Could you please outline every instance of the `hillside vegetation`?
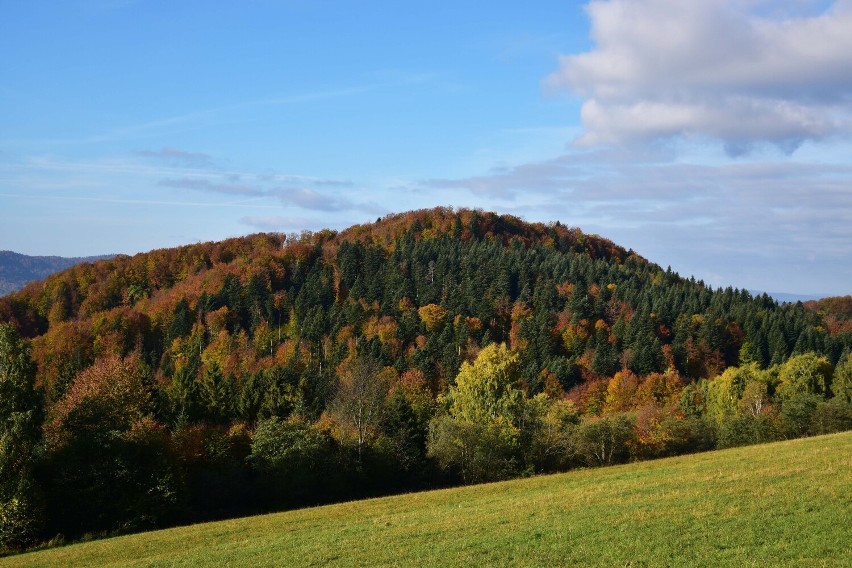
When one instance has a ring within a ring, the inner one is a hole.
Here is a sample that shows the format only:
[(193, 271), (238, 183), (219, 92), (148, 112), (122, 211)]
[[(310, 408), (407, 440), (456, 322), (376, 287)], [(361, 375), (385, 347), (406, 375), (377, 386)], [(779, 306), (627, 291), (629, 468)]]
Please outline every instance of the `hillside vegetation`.
[(72, 540), (86, 534), (109, 535), (405, 491), (619, 463), (852, 429), (852, 337), (845, 298), (788, 306), (735, 289), (716, 290), (662, 268), (605, 239), (556, 223), (546, 225), (479, 211), (438, 209), (389, 216), (339, 233), (265, 234), (163, 250), (76, 266), (0, 300), (0, 547), (15, 550), (62, 535)]
[(507, 482), (369, 500), (167, 530), (74, 545), (5, 559), (4, 566), (199, 566), (222, 565), (269, 566), (733, 566), (847, 566), (852, 553), (848, 524), (852, 510), (852, 433), (827, 436)]
[(71, 258), (54, 256), (30, 256), (8, 251), (0, 251), (0, 296), (23, 288), (27, 283), (45, 278), (50, 275), (61, 271), (77, 264), (88, 262), (94, 262), (101, 259), (110, 258), (110, 256), (86, 257), (75, 257)]

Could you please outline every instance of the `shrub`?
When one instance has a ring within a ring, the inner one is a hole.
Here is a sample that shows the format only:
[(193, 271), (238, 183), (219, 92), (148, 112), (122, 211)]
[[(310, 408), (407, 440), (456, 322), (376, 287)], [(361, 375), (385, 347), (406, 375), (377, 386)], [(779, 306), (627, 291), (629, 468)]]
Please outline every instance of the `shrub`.
[(852, 403), (845, 399), (838, 396), (831, 400), (819, 403), (812, 414), (809, 429), (810, 434), (815, 435), (827, 434), (837, 432), (852, 430)]
[(626, 462), (629, 457), (629, 445), (634, 441), (634, 428), (635, 418), (629, 414), (613, 414), (598, 418), (586, 418), (577, 427), (574, 433), (574, 444), (579, 454), (589, 466), (608, 465)]

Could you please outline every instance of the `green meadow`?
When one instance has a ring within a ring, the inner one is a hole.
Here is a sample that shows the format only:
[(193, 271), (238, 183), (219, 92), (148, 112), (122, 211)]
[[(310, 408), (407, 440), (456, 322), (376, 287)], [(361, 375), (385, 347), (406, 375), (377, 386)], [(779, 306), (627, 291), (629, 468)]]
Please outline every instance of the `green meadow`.
[(513, 481), (395, 496), (98, 540), (0, 559), (4, 566), (464, 566), (852, 566), (852, 432), (831, 435)]

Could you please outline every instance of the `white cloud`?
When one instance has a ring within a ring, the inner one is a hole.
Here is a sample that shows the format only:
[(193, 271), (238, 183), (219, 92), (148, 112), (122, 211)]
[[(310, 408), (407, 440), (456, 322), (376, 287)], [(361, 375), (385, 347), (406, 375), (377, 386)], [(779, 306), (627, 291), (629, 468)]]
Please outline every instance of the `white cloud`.
[(592, 2), (587, 6), (595, 47), (589, 52), (561, 57), (559, 70), (544, 80), (549, 89), (570, 91), (586, 99), (581, 110), (585, 134), (575, 141), (578, 146), (633, 143), (672, 137), (719, 139), (732, 154), (744, 153), (756, 144), (769, 142), (790, 153), (804, 141), (852, 134), (852, 0), (837, 0), (833, 2), (746, 0), (613, 0)]

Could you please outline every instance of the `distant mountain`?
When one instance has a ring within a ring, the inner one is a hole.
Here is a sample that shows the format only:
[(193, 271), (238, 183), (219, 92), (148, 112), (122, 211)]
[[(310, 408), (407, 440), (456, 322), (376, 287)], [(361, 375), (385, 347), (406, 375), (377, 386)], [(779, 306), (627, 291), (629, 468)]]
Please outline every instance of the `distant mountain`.
[(33, 256), (25, 255), (10, 251), (0, 251), (0, 296), (13, 292), (22, 288), (31, 281), (39, 280), (78, 264), (111, 258), (115, 255), (109, 255), (86, 257)]
[(825, 295), (815, 294), (795, 294), (779, 292), (767, 292), (755, 290), (748, 290), (754, 296), (759, 296), (765, 293), (779, 303), (796, 303), (800, 301), (803, 302), (818, 300), (826, 297)]

